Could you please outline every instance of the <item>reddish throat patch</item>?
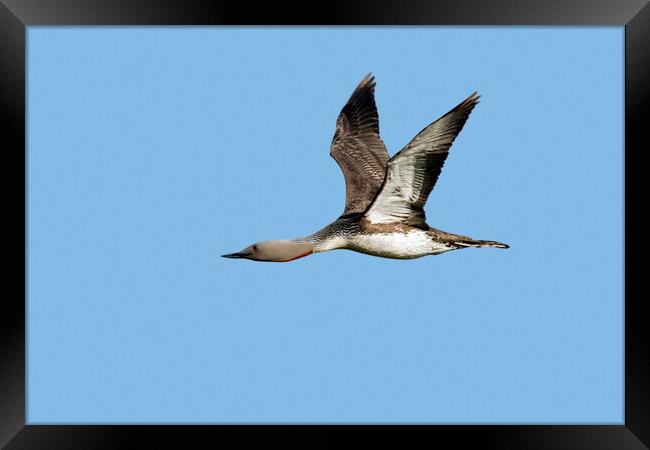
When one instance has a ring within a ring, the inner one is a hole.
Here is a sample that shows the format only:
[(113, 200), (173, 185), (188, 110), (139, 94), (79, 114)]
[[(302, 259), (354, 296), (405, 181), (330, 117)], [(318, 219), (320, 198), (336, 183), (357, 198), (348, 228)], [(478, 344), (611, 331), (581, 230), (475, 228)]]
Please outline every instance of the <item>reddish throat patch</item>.
[(282, 261), (280, 262), (288, 262), (293, 261), (300, 258), (310, 255), (313, 253), (313, 250), (311, 250), (307, 252), (298, 256), (288, 260)]

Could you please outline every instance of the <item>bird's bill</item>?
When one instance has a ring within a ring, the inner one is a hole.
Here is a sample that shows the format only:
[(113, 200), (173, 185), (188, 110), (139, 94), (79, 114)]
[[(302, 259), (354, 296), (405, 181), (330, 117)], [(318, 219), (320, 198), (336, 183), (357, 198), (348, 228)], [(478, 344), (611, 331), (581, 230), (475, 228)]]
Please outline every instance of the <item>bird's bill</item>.
[(253, 253), (245, 252), (238, 252), (234, 253), (221, 255), (222, 257), (227, 258), (237, 259), (250, 257), (252, 254)]

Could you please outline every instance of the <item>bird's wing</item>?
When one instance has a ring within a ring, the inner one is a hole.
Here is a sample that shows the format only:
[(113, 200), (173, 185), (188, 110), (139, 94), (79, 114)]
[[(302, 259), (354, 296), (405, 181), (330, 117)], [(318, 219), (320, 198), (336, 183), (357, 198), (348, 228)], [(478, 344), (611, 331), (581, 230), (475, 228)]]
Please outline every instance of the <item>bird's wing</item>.
[(379, 122), (374, 97), (375, 80), (370, 73), (359, 84), (342, 110), (336, 122), (336, 129), (330, 149), (330, 154), (336, 161), (344, 174), (346, 185), (346, 201), (343, 215), (363, 212), (372, 201), (383, 182), (389, 157), (385, 146), (379, 135)]
[(416, 135), (410, 143), (388, 161), (387, 174), (382, 187), (366, 212), (365, 217), (372, 223), (386, 223), (401, 222), (421, 228), (427, 229), (423, 207), (439, 176), (451, 145), (463, 127), (471, 111), (478, 102), (478, 96), (474, 92), (467, 99), (436, 121), (429, 125)]

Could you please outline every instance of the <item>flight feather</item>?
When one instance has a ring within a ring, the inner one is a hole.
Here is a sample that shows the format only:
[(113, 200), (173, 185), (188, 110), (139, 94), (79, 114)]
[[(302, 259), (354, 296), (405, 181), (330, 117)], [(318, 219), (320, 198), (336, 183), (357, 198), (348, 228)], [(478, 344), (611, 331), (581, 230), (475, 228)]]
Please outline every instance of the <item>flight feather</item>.
[(374, 96), (375, 81), (373, 76), (369, 74), (359, 84), (340, 113), (336, 123), (336, 129), (330, 149), (330, 154), (336, 161), (344, 174), (346, 186), (346, 201), (343, 215), (364, 212), (372, 201), (382, 184), (386, 171), (386, 165), (389, 158), (385, 145), (379, 135), (379, 121)]
[(385, 179), (382, 186), (364, 216), (372, 223), (387, 223), (400, 222), (423, 229), (428, 229), (423, 208), (439, 176), (452, 144), (464, 125), (472, 110), (477, 103), (479, 96), (474, 93), (446, 114), (426, 127), (413, 138), (411, 142), (389, 160)]

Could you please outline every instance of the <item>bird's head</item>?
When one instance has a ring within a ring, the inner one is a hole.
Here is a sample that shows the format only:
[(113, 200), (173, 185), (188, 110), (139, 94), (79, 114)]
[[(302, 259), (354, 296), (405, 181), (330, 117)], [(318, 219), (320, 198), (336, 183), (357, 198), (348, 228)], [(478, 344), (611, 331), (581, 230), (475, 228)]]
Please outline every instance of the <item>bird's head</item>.
[(255, 261), (272, 262), (288, 262), (312, 254), (314, 250), (314, 244), (310, 242), (298, 242), (286, 240), (274, 240), (270, 241), (264, 241), (255, 243), (238, 252), (229, 254), (222, 255), (222, 257), (228, 258), (247, 259)]

